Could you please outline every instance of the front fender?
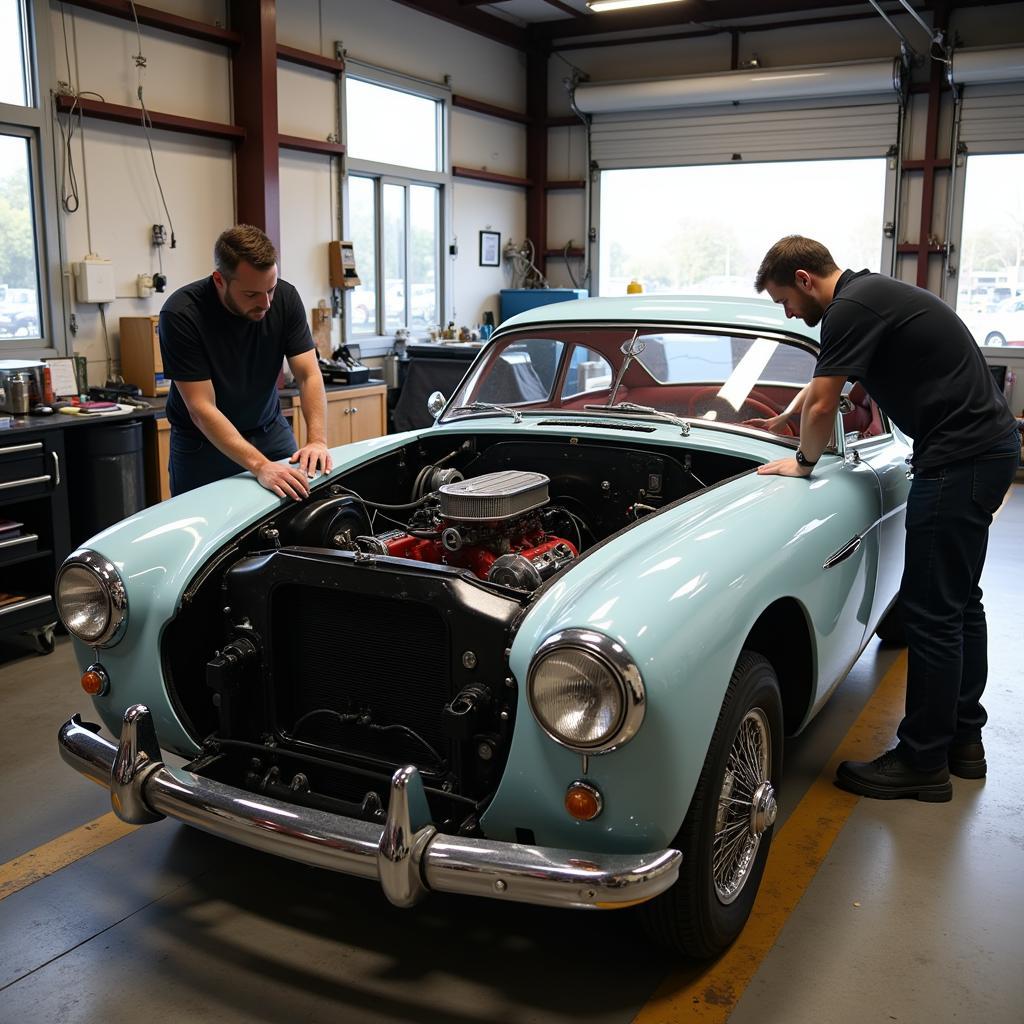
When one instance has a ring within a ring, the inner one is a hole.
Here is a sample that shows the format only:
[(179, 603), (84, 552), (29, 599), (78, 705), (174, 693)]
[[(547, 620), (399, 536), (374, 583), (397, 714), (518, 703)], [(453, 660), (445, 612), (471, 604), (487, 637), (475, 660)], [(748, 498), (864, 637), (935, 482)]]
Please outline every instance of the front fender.
[[(488, 834), (507, 838), (518, 828), (531, 828), (541, 843), (569, 842), (586, 850), (648, 850), (671, 844), (690, 803), (735, 664), (752, 627), (767, 607), (783, 597), (795, 598), (809, 618), (816, 688), (826, 686), (820, 670), (858, 652), (875, 583), (870, 552), (826, 572), (822, 565), (871, 515), (870, 491), (852, 484), (838, 460), (821, 475), (812, 493), (806, 481), (749, 474), (699, 494), (645, 520), (582, 559), (547, 590), (522, 621), (511, 649), (510, 666), (519, 688), (516, 730), (502, 782), (481, 823)], [(596, 629), (619, 641), (640, 669), (648, 704), (642, 728), (629, 743), (609, 754), (591, 757), (584, 773), (583, 759), (544, 735), (530, 711), (526, 689), (530, 661), (539, 644), (554, 632), (572, 627)], [(602, 790), (605, 810), (593, 822), (572, 821), (561, 805), (567, 785), (584, 775)]]

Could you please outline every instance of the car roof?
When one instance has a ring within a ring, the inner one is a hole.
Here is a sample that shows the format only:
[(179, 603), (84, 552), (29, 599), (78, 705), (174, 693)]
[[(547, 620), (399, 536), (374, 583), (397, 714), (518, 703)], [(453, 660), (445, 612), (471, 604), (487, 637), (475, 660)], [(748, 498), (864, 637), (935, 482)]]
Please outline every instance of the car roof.
[(691, 324), (732, 327), (772, 331), (796, 336), (819, 345), (819, 328), (809, 328), (801, 319), (787, 319), (781, 307), (767, 299), (712, 296), (647, 294), (583, 299), (546, 304), (520, 313), (502, 322), (501, 330), (541, 323), (622, 322), (642, 321), (648, 323), (684, 321)]

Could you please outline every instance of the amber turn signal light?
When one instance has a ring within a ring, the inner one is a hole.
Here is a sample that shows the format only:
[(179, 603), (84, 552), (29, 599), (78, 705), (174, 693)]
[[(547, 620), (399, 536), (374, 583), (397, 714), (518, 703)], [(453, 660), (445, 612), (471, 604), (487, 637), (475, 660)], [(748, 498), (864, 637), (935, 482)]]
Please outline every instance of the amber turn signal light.
[(81, 683), (84, 692), (90, 696), (102, 696), (109, 690), (109, 678), (105, 670), (99, 665), (92, 665), (82, 674)]
[(570, 816), (577, 820), (586, 821), (592, 820), (600, 814), (603, 807), (603, 799), (599, 790), (590, 783), (582, 781), (576, 781), (568, 787), (564, 801), (564, 805)]

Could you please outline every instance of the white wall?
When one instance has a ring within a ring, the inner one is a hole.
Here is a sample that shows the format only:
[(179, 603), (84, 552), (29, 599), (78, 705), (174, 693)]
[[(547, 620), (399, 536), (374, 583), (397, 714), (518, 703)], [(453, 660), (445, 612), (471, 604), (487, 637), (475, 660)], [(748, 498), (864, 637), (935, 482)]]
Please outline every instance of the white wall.
[[(145, 137), (139, 128), (86, 118), (72, 148), (82, 198), (79, 212), (59, 215), (64, 240), (67, 313), (75, 316), (79, 328), (69, 347), (87, 356), (91, 383), (101, 383), (107, 376), (107, 350), (98, 307), (76, 302), (69, 266), (91, 251), (113, 259), (118, 298), (105, 309), (110, 341), (116, 363), (120, 315), (156, 315), (169, 292), (210, 272), (215, 236), (235, 220), (233, 146), (229, 143), (161, 130), (150, 131), (154, 154), (178, 244), (159, 253), (170, 285), (166, 294), (137, 299), (135, 277), (158, 269), (157, 252), (150, 243), (152, 224), (171, 226), (160, 199)], [(333, 57), (339, 41), (351, 57), (443, 85), (448, 75), (455, 93), (521, 111), (525, 96), (524, 61), (518, 52), (387, 0), (278, 0), (278, 42)], [(295, 284), (308, 308), (329, 297), (326, 242), (339, 237), (339, 160), (282, 149), (280, 165), (282, 275)], [(62, 79), (79, 91), (97, 93), (107, 102), (136, 106), (138, 36), (132, 23), (53, 2), (50, 11), (55, 80), (42, 85), (53, 90)], [(458, 240), (458, 256), (448, 261), (450, 315), (460, 324), (477, 323), (486, 309), (497, 309), (497, 290), (507, 283), (503, 269), (478, 267), (478, 231), (490, 228), (518, 241), (525, 233), (525, 190), (462, 180), (454, 183), (451, 240)], [(152, 110), (222, 123), (232, 122), (231, 67), (227, 49), (142, 25), (144, 98)], [(339, 130), (335, 76), (282, 62), (278, 66), (279, 127), (282, 134), (325, 140)], [(521, 125), (456, 109), (451, 117), (451, 156), (454, 163), (525, 177), (525, 131)], [(216, 0), (160, 0), (159, 9), (212, 24), (226, 24), (225, 4)], [(334, 322), (334, 340), (341, 340), (340, 322)]]

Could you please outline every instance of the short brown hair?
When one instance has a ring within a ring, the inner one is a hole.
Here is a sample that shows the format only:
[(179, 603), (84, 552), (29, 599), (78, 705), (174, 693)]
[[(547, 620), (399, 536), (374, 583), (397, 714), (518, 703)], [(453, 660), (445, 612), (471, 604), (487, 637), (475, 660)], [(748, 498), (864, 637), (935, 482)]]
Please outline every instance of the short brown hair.
[(822, 277), (839, 270), (828, 249), (820, 242), (798, 235), (790, 235), (781, 239), (770, 248), (762, 261), (755, 279), (755, 288), (758, 293), (764, 292), (768, 281), (784, 287), (794, 285), (796, 270), (804, 270)]
[(225, 277), (232, 278), (240, 262), (248, 263), (258, 270), (267, 270), (278, 262), (278, 255), (275, 247), (267, 235), (257, 227), (245, 224), (239, 224), (223, 232), (217, 239), (214, 249), (214, 261), (216, 269)]

